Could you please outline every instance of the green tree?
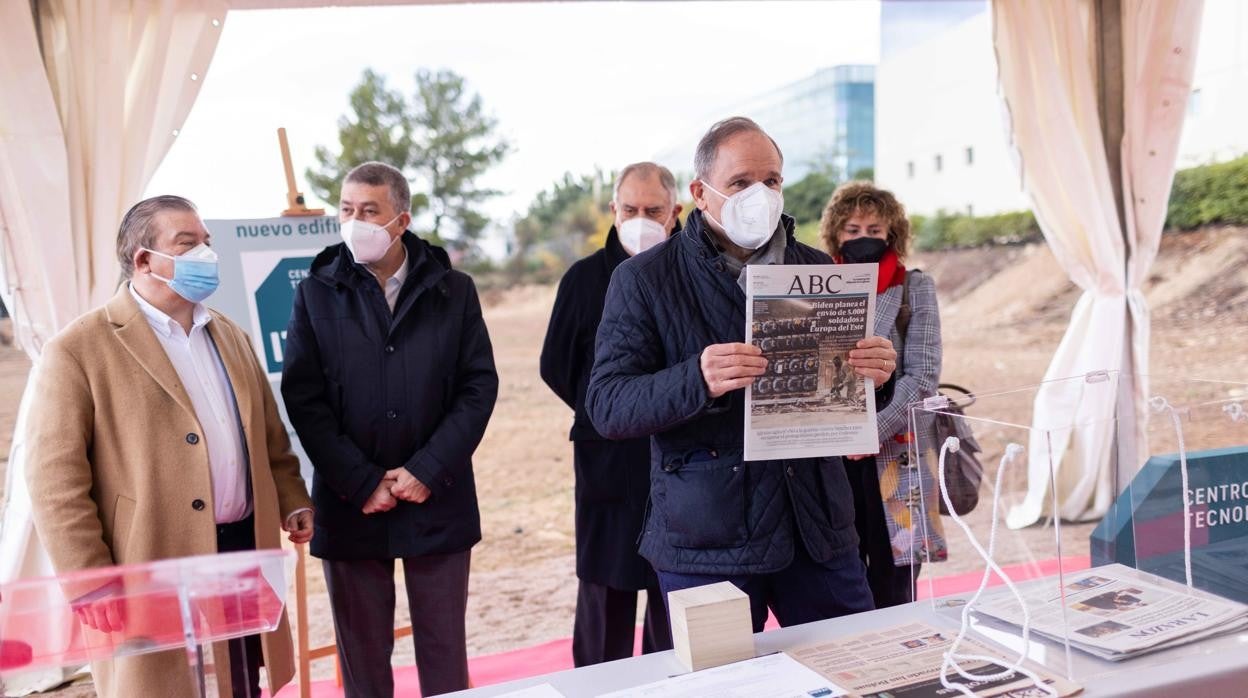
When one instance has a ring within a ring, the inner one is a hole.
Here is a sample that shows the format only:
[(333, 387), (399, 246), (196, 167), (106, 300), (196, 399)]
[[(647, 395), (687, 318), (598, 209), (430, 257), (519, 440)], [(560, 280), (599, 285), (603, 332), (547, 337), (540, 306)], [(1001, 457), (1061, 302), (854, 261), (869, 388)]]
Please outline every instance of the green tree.
[(1194, 167), (1176, 172), (1170, 196), (1166, 225), (1173, 228), (1191, 229), (1210, 224), (1224, 224), (1243, 225), (1248, 224), (1248, 155), (1231, 161)]
[(541, 192), (534, 199), (524, 217), (517, 221), (515, 233), (517, 252), (522, 253), (533, 245), (570, 235), (588, 237), (596, 232), (593, 214), (607, 211), (611, 195), (611, 177), (599, 170), (593, 173), (575, 176), (568, 172), (548, 189)]
[(517, 220), (514, 227), (514, 243), (508, 268), (514, 277), (534, 272), (535, 257), (539, 266), (545, 266), (549, 263), (565, 265), (584, 251), (587, 241), (603, 232), (604, 226), (609, 226), (612, 175), (597, 170), (591, 174), (574, 175), (569, 172), (535, 197), (524, 216)]
[(850, 180), (874, 181), (874, 167), (865, 167), (857, 170), (850, 176)]
[[(412, 148), (412, 129), (408, 118), (406, 102), (400, 93), (388, 89), (384, 77), (370, 69), (365, 69), (361, 82), (349, 94), (350, 113), (340, 117), (338, 121), (339, 152), (335, 154), (328, 147), (317, 145), (314, 154), (320, 169), (306, 169), (305, 176), (311, 189), (323, 201), (335, 206), (339, 201), (342, 178), (350, 168), (363, 162), (374, 160), (387, 163), (403, 169), (407, 166)], [(413, 206), (417, 203), (413, 196)]]
[(449, 70), (434, 72), (422, 69), (416, 74), (417, 91), (412, 121), (414, 126), (412, 164), (418, 174), (428, 185), (433, 234), (445, 239), (446, 223), (452, 223), (458, 246), (465, 246), (478, 238), (490, 220), (477, 207), (500, 191), (476, 187), (475, 180), (506, 157), (510, 145), (504, 140), (494, 136), (497, 120), (486, 114), (479, 94), (468, 94), (462, 77)]
[(464, 78), (451, 71), (418, 70), (415, 77), (416, 89), (410, 101), (396, 90), (388, 89), (384, 78), (370, 69), (365, 71), (361, 83), (350, 92), (350, 112), (339, 119), (338, 153), (319, 145), (315, 152), (318, 168), (307, 170), (306, 177), (313, 192), (324, 201), (337, 205), (342, 177), (351, 167), (371, 159), (391, 164), (405, 173), (413, 185), (413, 217), (428, 223), (420, 232), (433, 240), (469, 252), (490, 222), (478, 206), (500, 192), (476, 186), (477, 179), (506, 156), (511, 146), (495, 133), (497, 120), (485, 113), (480, 95), (468, 93)]
[(793, 217), (799, 225), (819, 221), (823, 210), (838, 184), (832, 167), (823, 167), (811, 171), (795, 184), (784, 186), (785, 211)]

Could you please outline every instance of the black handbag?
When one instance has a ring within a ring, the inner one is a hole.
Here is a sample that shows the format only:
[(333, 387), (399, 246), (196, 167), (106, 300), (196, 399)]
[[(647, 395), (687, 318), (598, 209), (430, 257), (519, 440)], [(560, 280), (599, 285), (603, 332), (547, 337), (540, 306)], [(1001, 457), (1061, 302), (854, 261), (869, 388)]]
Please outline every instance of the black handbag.
[[(977, 456), (982, 450), (975, 438), (965, 417), (964, 409), (974, 403), (975, 397), (971, 391), (955, 384), (939, 384), (938, 395), (945, 397), (945, 405), (933, 413), (935, 438), (934, 448), (939, 450), (949, 436), (958, 437), (960, 448), (956, 451), (949, 451), (946, 456), (945, 481), (954, 512), (961, 516), (968, 514), (977, 506), (984, 469)], [(899, 367), (903, 364), (901, 360), (911, 316), (908, 291), (910, 276), (907, 271), (903, 285), (901, 302), (895, 324), (903, 345), (897, 348)], [(939, 508), (942, 515), (950, 515), (943, 496), (938, 493)], [(961, 393), (961, 397), (951, 397), (942, 391)]]
[[(983, 450), (976, 440), (966, 419), (964, 409), (974, 403), (975, 395), (965, 388), (952, 384), (939, 384), (938, 393), (946, 399), (946, 404), (930, 414), (934, 417), (935, 447), (939, 450), (950, 435), (959, 439), (959, 448), (955, 451), (951, 450), (946, 454), (945, 471), (945, 482), (953, 509), (959, 516), (966, 516), (977, 506), (979, 499), (979, 489), (983, 478), (984, 468), (977, 455)], [(943, 495), (939, 499), (940, 512), (944, 515), (950, 514)], [(944, 391), (962, 393), (961, 397), (948, 396)]]

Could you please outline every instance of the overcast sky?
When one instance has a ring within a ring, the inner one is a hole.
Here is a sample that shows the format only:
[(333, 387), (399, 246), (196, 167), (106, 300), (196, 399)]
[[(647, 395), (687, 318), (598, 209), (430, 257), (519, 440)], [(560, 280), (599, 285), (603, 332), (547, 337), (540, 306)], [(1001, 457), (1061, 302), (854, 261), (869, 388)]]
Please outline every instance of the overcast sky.
[(275, 131), (280, 125), (288, 129), (299, 186), (311, 197), (301, 175), (318, 143), (336, 148), (336, 122), (347, 108), (347, 95), (369, 66), (387, 76), (391, 85), (410, 93), (416, 68), (450, 68), (466, 78), (513, 145), (513, 152), (482, 183), (506, 192), (487, 208), (500, 221), (525, 210), (532, 197), (567, 171), (611, 170), (667, 149), (720, 108), (805, 77), (821, 67), (851, 63), (877, 63), (879, 52), (879, 2), (762, 2), (610, 2), (311, 9), (231, 12), (194, 109), (146, 193), (176, 192), (196, 200), (205, 218), (275, 217), (285, 206), (285, 186)]

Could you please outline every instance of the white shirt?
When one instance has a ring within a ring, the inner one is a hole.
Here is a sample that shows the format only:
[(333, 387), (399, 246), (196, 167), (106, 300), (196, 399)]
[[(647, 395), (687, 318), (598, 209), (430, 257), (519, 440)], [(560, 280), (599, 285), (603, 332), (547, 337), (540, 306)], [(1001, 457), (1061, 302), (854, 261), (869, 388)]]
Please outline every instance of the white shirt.
[(245, 518), (253, 511), (247, 469), (248, 465), (237, 406), (226, 370), (217, 350), (205, 327), (213, 319), (203, 304), (194, 304), (192, 327), (188, 336), (179, 323), (149, 303), (131, 285), (130, 290), (175, 369), (196, 413), (208, 453), (213, 494), (214, 515), (216, 523), (232, 523)]
[[(402, 263), (393, 275), (385, 282), (383, 287), (385, 298), (392, 313), (394, 312), (397, 302), (398, 297), (408, 273), (408, 254), (404, 246), (404, 255)], [(376, 273), (369, 270), (376, 277)]]

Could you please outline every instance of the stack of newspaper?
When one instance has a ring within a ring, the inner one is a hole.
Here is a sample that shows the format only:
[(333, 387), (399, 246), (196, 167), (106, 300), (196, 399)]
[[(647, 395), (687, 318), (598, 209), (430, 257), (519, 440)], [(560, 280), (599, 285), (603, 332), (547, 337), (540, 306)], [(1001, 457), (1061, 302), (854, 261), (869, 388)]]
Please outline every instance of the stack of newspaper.
[[(1197, 590), (1191, 590), (1164, 579), (1116, 563), (1069, 576), (1064, 589), (1064, 614), (1062, 590), (1056, 588), (1051, 580), (1041, 580), (1019, 585), (1019, 589), (1031, 612), (1031, 627), (1036, 633), (1059, 642), (1068, 639), (1072, 646), (1101, 658), (1116, 661), (1234, 631), (1248, 627), (1248, 606)], [(1003, 587), (976, 605), (976, 611), (1014, 625), (1022, 625), (1022, 613), (1014, 596)]]
[[(950, 649), (957, 630), (942, 630), (923, 622), (913, 622), (906, 624), (828, 640), (786, 651), (798, 661), (840, 686), (857, 698), (942, 698), (959, 695), (957, 691), (943, 688), (940, 676), (945, 653)], [(951, 683), (965, 686), (982, 698), (1022, 698), (1046, 694), (1037, 687), (1035, 681), (1022, 673), (1014, 673), (998, 679), (984, 679), (970, 683), (951, 670), (946, 674)], [(1009, 652), (972, 637), (965, 637), (958, 653), (998, 659), (996, 663), (983, 661), (962, 661), (962, 669), (972, 676), (990, 676), (1001, 673), (1013, 662)], [(1024, 666), (1059, 696), (1069, 696), (1081, 691), (1079, 686), (1050, 672), (1029, 660)]]

